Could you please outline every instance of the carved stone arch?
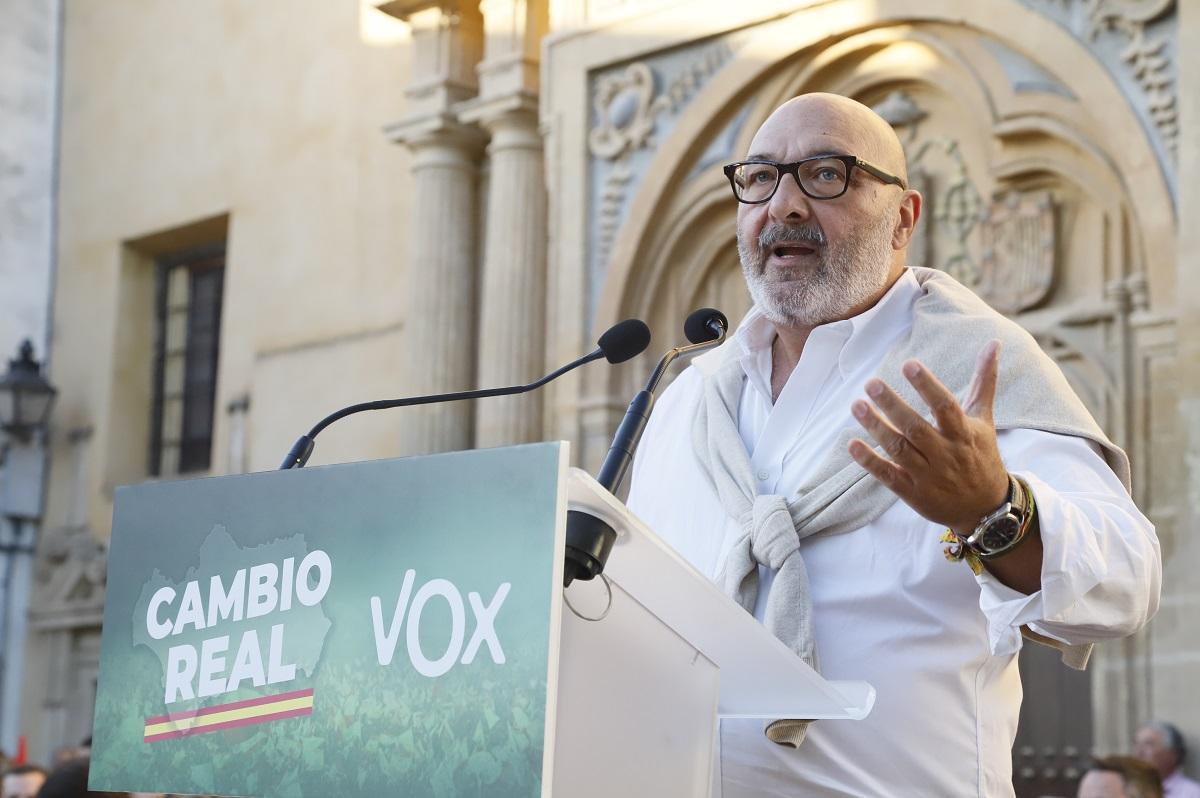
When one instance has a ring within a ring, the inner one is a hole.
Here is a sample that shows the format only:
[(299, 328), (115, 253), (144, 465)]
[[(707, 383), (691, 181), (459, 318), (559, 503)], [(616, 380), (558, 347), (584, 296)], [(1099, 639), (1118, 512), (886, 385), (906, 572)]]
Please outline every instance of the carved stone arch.
[(858, 98), (883, 95), (905, 84), (920, 83), (937, 84), (964, 105), (963, 115), (974, 120), (991, 119), (997, 114), (991, 91), (979, 89), (988, 86), (977, 69), (945, 34), (961, 32), (961, 26), (939, 23), (906, 20), (872, 27), (839, 39), (836, 43), (819, 49), (811, 58), (802, 59), (791, 77), (785, 84), (781, 99), (812, 91), (830, 91)]
[[(906, 89), (915, 93), (924, 88), (956, 106), (954, 115), (968, 122), (959, 128), (955, 143), (960, 150), (974, 141), (976, 150), (963, 158), (977, 168), (974, 180), (983, 203), (1003, 194), (1039, 192), (1054, 200), (1056, 216), (1076, 214), (1083, 208), (1099, 217), (1100, 236), (1107, 238), (1101, 259), (1086, 264), (1085, 281), (1093, 287), (1140, 272), (1145, 262), (1137, 246), (1123, 239), (1126, 232), (1136, 230), (1135, 205), (1128, 200), (1129, 188), (1111, 151), (1114, 142), (1100, 142), (1096, 132), (1080, 121), (1068, 87), (1046, 73), (1039, 91), (1014, 91), (1011, 77), (1000, 67), (999, 58), (1025, 58), (983, 31), (936, 22), (907, 24), (875, 29), (850, 36), (826, 48), (786, 84), (785, 97), (813, 90), (833, 90), (875, 106)], [(911, 161), (922, 154), (921, 140), (913, 135), (922, 122), (901, 125)], [(1071, 242), (1059, 232), (1060, 250), (1072, 251)], [(1079, 270), (1065, 269), (1061, 276), (1068, 285)], [(920, 63), (922, 68), (903, 73), (905, 62)], [(1011, 314), (1021, 309), (996, 303), (999, 308)], [(920, 186), (923, 171), (918, 164), (914, 182)], [(1062, 251), (1054, 254), (1056, 260), (1070, 266)], [(933, 109), (920, 111), (922, 116), (934, 117)], [(1037, 69), (1033, 62), (1026, 60), (1025, 69)], [(945, 261), (923, 265), (945, 266)], [(1163, 279), (1174, 281), (1169, 271)]]
[[(937, 19), (884, 19), (823, 40), (819, 46), (783, 53), (771, 69), (750, 70), (760, 63), (739, 54), (759, 51), (750, 42), (738, 47), (736, 57), (694, 101), (659, 150), (681, 156), (658, 157), (630, 203), (630, 217), (613, 246), (600, 303), (599, 318), (626, 316), (640, 309), (629, 297), (659, 297), (672, 293), (643, 278), (648, 274), (670, 281), (685, 259), (665, 245), (662, 236), (672, 237), (670, 219), (684, 216), (678, 205), (692, 202), (685, 174), (712, 138), (739, 112), (743, 120), (730, 155), (744, 151), (757, 125), (780, 101), (805, 91), (832, 90), (873, 103), (904, 86), (926, 86), (939, 90), (975, 128), (961, 138), (981, 149), (969, 160), (989, 164), (976, 202), (986, 204), (1000, 188), (1011, 190), (1030, 186), (1071, 187), (1072, 199), (1096, 203), (1106, 238), (1099, 263), (1103, 282), (1126, 277), (1148, 263), (1164, 264), (1162, 279), (1172, 283), (1170, 238), (1157, 236), (1159, 256), (1145, 255), (1124, 234), (1139, 228), (1135, 207), (1123, 199), (1136, 182), (1144, 189), (1146, 174), (1137, 170), (1126, 179), (1112, 153), (1119, 148), (1109, 126), (1087, 130), (1086, 123), (1094, 120), (1080, 113), (1081, 100), (1054, 78), (1055, 63), (1044, 67), (1045, 84), (1040, 91), (1017, 91), (997, 60), (997, 48), (1017, 60), (1030, 58), (1015, 51), (996, 31)], [(731, 91), (731, 73), (740, 72), (752, 82)], [(1151, 204), (1161, 210), (1171, 203), (1162, 189)], [(1077, 203), (1065, 203), (1063, 212), (1071, 215)], [(660, 301), (649, 306), (682, 311)], [(921, 66), (905, 75), (904, 64)], [(730, 230), (735, 213), (729, 200)], [(627, 387), (610, 381), (609, 390)], [(992, 42), (989, 54), (980, 42)], [(1035, 16), (1043, 27), (1051, 23)]]
[[(986, 173), (978, 176), (983, 190), (975, 202), (983, 202), (1001, 186), (1010, 189), (1031, 183), (1075, 185), (1074, 197), (1098, 198), (1110, 237), (1134, 226), (1121, 221), (1128, 208), (1120, 198), (1123, 180), (1102, 148), (1069, 123), (1071, 114), (1045, 101), (1044, 92), (1029, 99), (1012, 91), (1007, 79), (989, 56), (968, 58), (963, 36), (984, 37), (984, 33), (938, 22), (919, 23), (907, 22), (859, 30), (814, 50), (793, 54), (776, 65), (773, 75), (761, 75), (757, 90), (731, 98), (729, 106), (708, 118), (708, 130), (697, 133), (691, 142), (678, 141), (678, 127), (662, 151), (691, 153), (695, 159), (707, 141), (735, 114), (743, 119), (730, 155), (744, 151), (759, 122), (782, 100), (806, 91), (830, 89), (871, 103), (881, 101), (900, 87), (928, 87), (953, 104), (969, 124), (959, 139), (977, 147), (971, 161), (987, 164)], [(660, 175), (646, 181), (631, 203), (636, 208), (649, 194), (658, 205), (630, 215), (635, 231), (641, 219), (654, 221), (641, 229), (641, 239), (635, 238), (628, 223), (614, 246), (599, 313), (602, 318), (641, 313), (646, 308), (686, 312), (660, 297), (674, 295), (656, 282), (671, 279), (688, 259), (672, 249), (672, 241), (693, 241), (690, 219), (695, 217), (694, 181), (701, 181), (705, 192), (713, 180), (722, 183), (716, 168), (686, 179), (683, 175), (695, 163), (659, 158), (652, 170)], [(1128, 263), (1119, 271), (1107, 259), (1102, 261), (1104, 282), (1128, 274)], [(636, 251), (636, 269), (622, 273), (622, 255)], [(727, 230), (731, 231), (736, 207), (725, 196)], [(1127, 242), (1112, 240), (1105, 251), (1129, 253)], [(906, 76), (899, 68), (910, 61), (924, 64), (923, 69)], [(714, 209), (706, 223), (716, 224), (722, 213)], [(686, 238), (677, 234), (680, 223), (689, 229)], [(675, 192), (667, 195), (664, 184)], [(615, 300), (616, 309), (605, 306)]]
[[(1069, 75), (1079, 68), (1095, 68), (1095, 61), (1081, 44), (1046, 18), (1011, 0), (995, 0), (955, 7), (952, 14), (929, 13), (917, 21), (900, 0), (884, 0), (874, 6), (874, 18), (856, 18), (853, 30), (840, 30), (836, 21), (821, 17), (821, 9), (805, 9), (744, 33), (733, 57), (685, 108), (668, 134), (659, 141), (659, 153), (629, 201), (630, 212), (609, 254), (595, 317), (600, 321), (621, 316), (624, 290), (634, 269), (643, 267), (647, 240), (655, 235), (650, 224), (669, 203), (675, 182), (729, 118), (749, 102), (752, 112), (743, 129), (743, 136), (765, 117), (766, 102), (754, 102), (754, 97), (785, 90), (777, 77), (781, 67), (815, 58), (841, 41), (874, 29), (922, 25), (967, 30), (1020, 52), (1022, 43), (1036, 28), (1037, 38), (1054, 44), (1039, 51), (1037, 63), (1050, 75)], [(1136, 225), (1162, 235), (1146, 236), (1158, 249), (1146, 262), (1160, 264), (1162, 280), (1170, 281), (1173, 205), (1161, 174), (1153, 168), (1156, 158), (1126, 98), (1112, 80), (1094, 79), (1077, 91), (1076, 109), (1086, 109), (1112, 162), (1121, 162), (1122, 185), (1139, 198)], [(1169, 285), (1161, 297), (1169, 303)]]
[(719, 307), (737, 321), (749, 306), (749, 297), (737, 297), (740, 305), (736, 310), (716, 303), (712, 281), (721, 282), (721, 276), (732, 272), (739, 282), (734, 225), (736, 210), (729, 207), (728, 184), (718, 172), (719, 181), (709, 174), (688, 184), (678, 200), (656, 220), (662, 231), (641, 255), (645, 266), (632, 276), (627, 287), (625, 315), (644, 319), (650, 326), (658, 345), (641, 357), (647, 368), (636, 367), (612, 374), (620, 381), (618, 390), (623, 394), (638, 390), (651, 361), (664, 349), (683, 341), (682, 321), (692, 310), (706, 305)]

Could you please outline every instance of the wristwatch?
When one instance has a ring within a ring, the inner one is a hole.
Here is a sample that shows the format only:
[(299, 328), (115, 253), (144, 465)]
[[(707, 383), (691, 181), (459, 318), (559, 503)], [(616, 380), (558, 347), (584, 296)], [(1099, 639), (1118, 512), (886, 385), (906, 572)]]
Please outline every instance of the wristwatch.
[(1033, 507), (1023, 483), (1009, 473), (1009, 489), (1005, 502), (998, 508), (984, 517), (968, 537), (959, 539), (964, 548), (984, 560), (996, 558), (1011, 551), (1024, 539)]

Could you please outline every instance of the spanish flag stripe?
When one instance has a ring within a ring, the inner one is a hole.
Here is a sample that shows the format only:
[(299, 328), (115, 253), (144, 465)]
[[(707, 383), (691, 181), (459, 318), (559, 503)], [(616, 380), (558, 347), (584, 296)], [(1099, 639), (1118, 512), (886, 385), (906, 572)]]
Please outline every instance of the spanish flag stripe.
[(253, 706), (236, 708), (220, 712), (175, 719), (162, 723), (145, 725), (145, 733), (151, 735), (166, 731), (193, 729), (227, 721), (258, 717), (299, 708), (311, 708), (313, 703), (312, 695)]
[(312, 714), (313, 696), (310, 691), (308, 695), (245, 706), (225, 705), (223, 711), (210, 712), (204, 715), (194, 714), (157, 723), (146, 723), (144, 730), (144, 740), (164, 739), (163, 735), (174, 736), (183, 734), (207, 732), (216, 728), (230, 728), (234, 726), (265, 722), (303, 714)]
[(183, 711), (146, 719), (145, 723), (147, 726), (200, 716), (218, 713), (241, 708), (262, 705), (290, 699), (313, 695), (313, 688), (260, 697), (207, 707), (196, 710)]
[(308, 716), (312, 714), (312, 707), (308, 706), (287, 711), (254, 717), (209, 724), (199, 727), (174, 731), (168, 731), (144, 736), (144, 742), (151, 742), (213, 732), (228, 729), (297, 717)]

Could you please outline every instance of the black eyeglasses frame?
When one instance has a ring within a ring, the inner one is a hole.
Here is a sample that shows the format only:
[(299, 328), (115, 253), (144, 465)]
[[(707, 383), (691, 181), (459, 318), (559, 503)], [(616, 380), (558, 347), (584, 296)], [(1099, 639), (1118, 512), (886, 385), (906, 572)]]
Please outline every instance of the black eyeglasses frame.
[[(729, 181), (737, 201), (746, 204), (760, 204), (770, 201), (778, 190), (780, 184), (786, 174), (791, 174), (797, 185), (806, 196), (818, 200), (830, 200), (843, 196), (848, 190), (852, 181), (854, 167), (860, 168), (885, 184), (898, 186), (907, 191), (906, 183), (899, 177), (888, 173), (864, 160), (852, 155), (824, 154), (805, 158), (797, 162), (783, 163), (762, 159), (754, 159), (736, 162), (725, 165), (723, 171)], [(817, 160), (838, 160), (844, 163), (847, 168), (845, 184), (840, 192), (834, 195), (826, 196), (815, 195), (806, 189), (799, 177), (799, 166)], [(778, 180), (769, 195), (759, 200), (745, 200), (739, 194), (734, 175), (738, 167), (757, 164), (774, 166), (778, 171)]]

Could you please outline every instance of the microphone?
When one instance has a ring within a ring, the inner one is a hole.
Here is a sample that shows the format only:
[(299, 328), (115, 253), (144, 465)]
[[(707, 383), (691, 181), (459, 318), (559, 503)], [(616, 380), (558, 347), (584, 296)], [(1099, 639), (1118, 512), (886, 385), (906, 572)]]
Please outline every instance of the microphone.
[[(684, 325), (685, 335), (691, 343), (671, 349), (661, 358), (643, 390), (634, 396), (615, 435), (609, 451), (596, 478), (598, 483), (610, 492), (616, 494), (631, 461), (633, 454), (648, 421), (655, 399), (654, 393), (667, 369), (676, 358), (685, 355), (693, 355), (723, 343), (728, 329), (727, 317), (717, 309), (702, 308), (689, 315)], [(569, 511), (566, 535), (566, 565), (564, 573), (564, 589), (576, 578), (587, 581), (602, 572), (616, 537), (616, 532), (603, 520), (584, 511)]]
[(597, 478), (599, 483), (614, 494), (619, 488), (648, 419), (655, 399), (654, 393), (669, 366), (678, 356), (694, 354), (722, 343), (729, 323), (723, 313), (711, 308), (702, 308), (689, 315), (684, 325), (685, 334), (692, 345), (680, 346), (668, 351), (659, 362), (643, 390), (634, 397), (618, 430)]
[(532, 383), (524, 385), (411, 397), (362, 403), (343, 408), (327, 416), (297, 440), (280, 466), (280, 470), (303, 467), (309, 459), (313, 450), (315, 437), (324, 429), (341, 418), (364, 411), (524, 393), (538, 388), (572, 370), (587, 363), (603, 358), (614, 364), (626, 361), (641, 353), (649, 344), (651, 336), (648, 326), (640, 319), (628, 319), (615, 324), (599, 337), (595, 350)]
[(723, 337), (728, 329), (728, 320), (721, 311), (711, 308), (702, 308), (689, 315), (684, 324), (685, 337), (693, 344), (698, 344), (717, 339)]

